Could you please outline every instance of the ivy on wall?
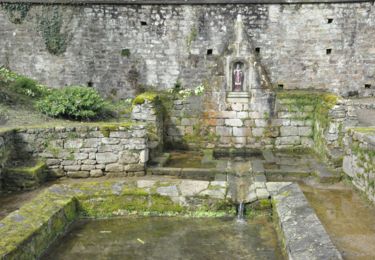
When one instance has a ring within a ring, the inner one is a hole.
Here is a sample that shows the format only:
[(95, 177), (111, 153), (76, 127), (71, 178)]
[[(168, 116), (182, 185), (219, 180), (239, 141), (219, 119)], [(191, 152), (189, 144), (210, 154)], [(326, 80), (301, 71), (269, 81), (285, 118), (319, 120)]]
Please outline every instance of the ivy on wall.
[(13, 23), (17, 24), (21, 24), (26, 17), (31, 7), (31, 4), (29, 3), (2, 3), (1, 5), (2, 9), (6, 11), (8, 15), (9, 20)]
[(62, 14), (57, 6), (51, 8), (46, 6), (46, 9), (41, 16), (38, 16), (38, 29), (42, 35), (47, 49), (51, 54), (56, 55), (60, 55), (66, 51), (69, 41), (70, 43), (71, 37), (68, 32), (63, 32), (63, 23), (64, 19)]

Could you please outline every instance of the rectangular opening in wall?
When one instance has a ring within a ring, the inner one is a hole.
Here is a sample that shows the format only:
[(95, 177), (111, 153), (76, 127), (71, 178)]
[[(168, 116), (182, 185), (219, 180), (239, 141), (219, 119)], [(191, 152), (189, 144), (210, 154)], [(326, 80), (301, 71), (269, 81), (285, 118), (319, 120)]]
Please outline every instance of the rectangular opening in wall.
[(213, 49), (207, 49), (207, 54), (208, 56), (213, 54)]
[(332, 49), (326, 49), (326, 54), (329, 55), (332, 53)]
[(327, 21), (328, 25), (329, 24), (333, 23), (333, 18), (328, 18)]
[(372, 84), (371, 86), (371, 84), (366, 84), (364, 85), (365, 89), (371, 89)]
[(140, 22), (141, 26), (147, 26), (147, 22), (146, 21), (142, 21)]
[(260, 47), (256, 47), (255, 50), (255, 51), (258, 55), (260, 52)]
[(284, 86), (283, 84), (278, 84), (278, 89), (281, 90), (285, 87)]
[(88, 82), (87, 83), (88, 88), (89, 87), (93, 87), (93, 83), (94, 82), (90, 81)]

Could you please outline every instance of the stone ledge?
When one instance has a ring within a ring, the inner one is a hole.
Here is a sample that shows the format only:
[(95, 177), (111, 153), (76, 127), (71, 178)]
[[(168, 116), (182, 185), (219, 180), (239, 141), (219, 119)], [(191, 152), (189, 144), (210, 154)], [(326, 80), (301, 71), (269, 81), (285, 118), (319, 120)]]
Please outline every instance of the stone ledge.
[(297, 184), (293, 183), (267, 183), (267, 188), (273, 196), (273, 200), (274, 212), (278, 220), (278, 225), (281, 229), (285, 249), (289, 259), (299, 260), (312, 259), (342, 259), (341, 255), (332, 242), (329, 236), (313, 210), (309, 205), (303, 193)]
[(350, 3), (373, 2), (369, 0), (202, 0), (138, 0), (4, 0), (0, 2), (9, 3), (25, 3), (48, 4), (68, 4), (72, 5), (93, 4), (100, 4), (123, 5), (194, 5), (217, 4), (308, 4), (331, 3)]

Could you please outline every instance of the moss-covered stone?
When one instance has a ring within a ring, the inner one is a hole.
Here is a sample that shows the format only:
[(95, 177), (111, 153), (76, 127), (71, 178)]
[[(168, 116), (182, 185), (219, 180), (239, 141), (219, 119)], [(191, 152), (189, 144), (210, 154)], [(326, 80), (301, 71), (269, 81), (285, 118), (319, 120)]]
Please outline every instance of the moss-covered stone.
[(37, 187), (46, 180), (47, 174), (47, 167), (44, 161), (39, 161), (33, 166), (28, 167), (24, 166), (22, 167), (6, 168), (4, 172), (4, 185), (7, 189), (12, 190), (17, 190), (32, 189)]
[(133, 105), (139, 105), (144, 104), (146, 100), (150, 102), (156, 102), (158, 99), (159, 98), (158, 93), (154, 92), (145, 92), (141, 94), (134, 98), (133, 103)]

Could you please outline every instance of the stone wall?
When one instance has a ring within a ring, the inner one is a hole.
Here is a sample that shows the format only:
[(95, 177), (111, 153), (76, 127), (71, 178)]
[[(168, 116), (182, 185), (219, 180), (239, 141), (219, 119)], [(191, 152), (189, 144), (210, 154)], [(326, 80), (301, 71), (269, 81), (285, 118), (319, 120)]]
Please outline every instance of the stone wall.
[(4, 169), (7, 165), (12, 155), (13, 149), (13, 131), (3, 131), (1, 132), (0, 133), (0, 193), (2, 192), (3, 182), (3, 177)]
[(120, 97), (133, 96), (139, 86), (153, 86), (161, 89), (170, 88), (179, 80), (185, 87), (194, 87), (206, 80), (222, 89), (224, 84), (224, 57), (228, 50), (228, 44), (234, 33), (234, 24), (237, 14), (241, 14), (246, 32), (251, 41), (252, 50), (258, 57), (273, 85), (289, 89), (311, 88), (320, 89), (342, 94), (374, 95), (375, 45), (372, 36), (375, 32), (375, 18), (374, 5), (370, 2), (363, 3), (311, 4), (270, 4), (172, 5), (36, 5), (16, 11), (3, 5), (0, 9), (0, 39), (0, 65), (4, 65), (19, 73), (27, 75), (51, 86), (62, 86), (76, 84), (93, 86), (108, 96)]
[(145, 164), (148, 159), (147, 131), (145, 126), (133, 124), (112, 124), (114, 125), (64, 127), (46, 128), (19, 130), (15, 133), (14, 139), (14, 143), (19, 155), (26, 156), (28, 155), (45, 160), (48, 167), (52, 175), (57, 177), (66, 176), (74, 178), (99, 177), (104, 175), (111, 176), (125, 176), (144, 175)]
[[(333, 150), (340, 142), (343, 121), (347, 122), (348, 118), (345, 104), (336, 105), (336, 95), (302, 92), (294, 92), (282, 91), (275, 94), (265, 90), (257, 90), (258, 94), (253, 96), (249, 103), (234, 103), (225, 101), (225, 97), (214, 102), (213, 92), (209, 92), (202, 96), (193, 96), (187, 99), (174, 99), (171, 111), (166, 115), (165, 124), (165, 142), (173, 147), (178, 143), (181, 147), (230, 148), (252, 148), (277, 149), (303, 147), (313, 149), (315, 139), (323, 139), (321, 146), (325, 149)], [(331, 96), (332, 102), (328, 100)], [(324, 119), (325, 125), (321, 123)], [(330, 130), (327, 130), (329, 124)]]
[(143, 124), (147, 125), (148, 143), (149, 152), (151, 157), (156, 156), (163, 151), (164, 145), (163, 132), (164, 134), (164, 126), (163, 109), (159, 101), (152, 101), (145, 99), (139, 104), (134, 104), (131, 115), (131, 119), (137, 122), (143, 123)]
[(371, 201), (375, 203), (375, 128), (355, 128), (348, 131), (345, 137), (345, 154), (343, 164), (343, 170), (351, 179), (352, 183), (360, 190), (364, 192)]

